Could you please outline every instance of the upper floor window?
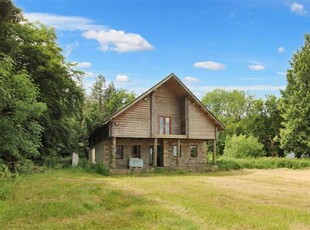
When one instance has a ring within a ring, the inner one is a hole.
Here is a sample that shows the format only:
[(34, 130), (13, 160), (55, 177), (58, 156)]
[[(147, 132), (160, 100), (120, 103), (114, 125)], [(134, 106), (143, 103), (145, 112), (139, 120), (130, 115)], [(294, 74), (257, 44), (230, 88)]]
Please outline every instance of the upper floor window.
[(171, 134), (171, 117), (161, 116), (159, 118), (159, 134)]

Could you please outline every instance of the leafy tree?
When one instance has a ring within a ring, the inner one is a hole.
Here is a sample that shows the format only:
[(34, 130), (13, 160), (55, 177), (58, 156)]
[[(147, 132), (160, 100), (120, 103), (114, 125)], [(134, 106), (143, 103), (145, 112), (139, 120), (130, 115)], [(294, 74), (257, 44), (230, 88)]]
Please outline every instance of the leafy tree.
[(282, 93), (282, 101), (281, 105), (282, 111), (282, 115), (284, 120), (283, 124), (284, 128), (281, 131), (281, 147), (287, 151), (292, 151), (299, 157), (303, 154), (310, 154), (310, 89), (310, 34), (305, 34), (305, 43), (303, 47), (294, 54), (291, 63), (290, 61), (291, 67), (287, 72), (287, 84), (286, 88)]
[(88, 134), (91, 131), (105, 119), (118, 110), (135, 99), (135, 93), (130, 93), (123, 89), (116, 89), (112, 81), (106, 88), (106, 83), (104, 75), (99, 75), (96, 80), (92, 87), (90, 95), (87, 97), (85, 106), (84, 111), (86, 123), (86, 129)]
[(34, 24), (30, 23), (23, 18), (18, 8), (16, 8), (10, 0), (0, 0), (2, 17), (0, 17), (1, 32), (0, 41), (0, 50), (9, 56), (14, 60), (16, 71), (25, 71), (39, 90), (38, 100), (46, 104), (47, 108), (44, 113), (44, 116), (40, 117), (39, 122), (44, 129), (42, 137), (42, 145), (40, 151), (42, 155), (56, 155), (60, 154), (65, 155), (71, 152), (77, 148), (74, 143), (81, 139), (81, 135), (76, 135), (79, 131), (73, 129), (82, 123), (82, 113), (84, 98), (83, 90), (76, 83), (73, 78), (76, 72), (72, 69), (72, 65), (67, 64), (56, 41), (56, 36), (54, 30), (39, 24)]
[(281, 126), (282, 118), (280, 114), (279, 104), (279, 100), (276, 96), (272, 95), (267, 95), (266, 100), (258, 99), (253, 101), (251, 113), (244, 119), (243, 123), (244, 129), (246, 134), (250, 134), (257, 138), (264, 146), (264, 150), (268, 156), (283, 156), (283, 151), (280, 147), (279, 138), (279, 134)]
[(231, 136), (234, 134), (240, 134), (245, 133), (245, 129), (243, 121), (248, 115), (251, 111), (253, 102), (254, 100), (253, 96), (247, 95), (245, 92), (236, 90), (232, 91), (228, 91), (220, 89), (216, 89), (203, 96), (202, 103), (225, 125), (226, 129), (225, 131), (220, 133), (218, 140), (217, 147), (219, 153), (223, 153), (226, 138)]
[(9, 166), (11, 170), (14, 170), (16, 162), (22, 160), (36, 157), (40, 155), (38, 149), (41, 145), (41, 133), (43, 129), (37, 120), (41, 117), (46, 109), (45, 104), (37, 101), (39, 94), (39, 90), (33, 83), (29, 75), (24, 71), (16, 72), (12, 59), (2, 54), (0, 57), (0, 131), (1, 135), (0, 142), (0, 159)]
[(226, 143), (224, 150), (224, 156), (232, 157), (237, 158), (256, 157), (260, 157), (264, 155), (263, 146), (256, 138), (252, 136), (238, 135), (238, 136), (234, 134), (231, 138), (227, 138)]

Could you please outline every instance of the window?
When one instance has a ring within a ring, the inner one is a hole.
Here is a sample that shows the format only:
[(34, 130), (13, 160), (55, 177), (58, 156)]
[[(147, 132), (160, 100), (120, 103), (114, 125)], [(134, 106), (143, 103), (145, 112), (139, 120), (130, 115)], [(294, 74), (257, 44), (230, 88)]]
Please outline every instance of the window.
[(171, 117), (160, 116), (159, 119), (159, 134), (171, 134)]
[(153, 146), (150, 146), (149, 151), (149, 164), (152, 165), (153, 161)]
[(133, 146), (132, 147), (132, 158), (140, 158), (141, 156), (141, 146), (139, 145), (135, 145)]
[[(173, 145), (173, 155), (175, 159), (177, 156), (177, 145)], [(181, 159), (182, 154), (181, 156), (181, 149), (182, 149), (180, 145), (180, 151), (179, 156)]]
[(191, 145), (190, 148), (190, 157), (197, 157), (197, 145)]
[(116, 159), (123, 159), (123, 145), (116, 145), (116, 157), (115, 155)]

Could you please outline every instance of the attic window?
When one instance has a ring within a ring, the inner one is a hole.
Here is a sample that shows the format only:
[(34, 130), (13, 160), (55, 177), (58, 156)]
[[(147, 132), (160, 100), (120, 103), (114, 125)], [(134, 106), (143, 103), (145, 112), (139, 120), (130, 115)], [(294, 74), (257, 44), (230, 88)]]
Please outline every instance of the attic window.
[(171, 134), (171, 117), (164, 116), (160, 116), (159, 119), (159, 134)]

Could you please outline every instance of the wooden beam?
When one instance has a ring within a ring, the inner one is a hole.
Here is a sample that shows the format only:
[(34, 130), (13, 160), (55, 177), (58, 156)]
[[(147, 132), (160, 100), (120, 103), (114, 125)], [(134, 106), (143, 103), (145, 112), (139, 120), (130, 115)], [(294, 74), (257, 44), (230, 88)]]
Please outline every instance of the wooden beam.
[(116, 137), (112, 137), (111, 152), (111, 168), (115, 168), (116, 166), (116, 159), (115, 161), (116, 155)]
[(154, 138), (153, 151), (153, 166), (156, 167), (157, 165), (157, 138)]
[(214, 134), (215, 134), (213, 142), (213, 164), (216, 164), (216, 148), (217, 134), (217, 126), (215, 126)]

